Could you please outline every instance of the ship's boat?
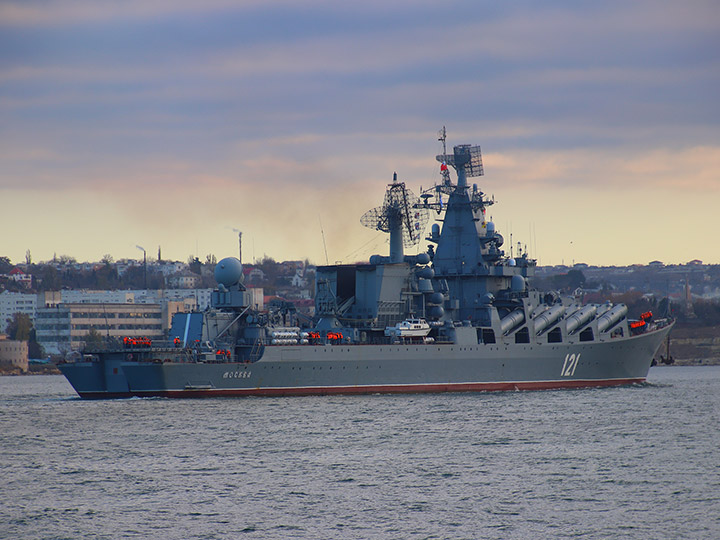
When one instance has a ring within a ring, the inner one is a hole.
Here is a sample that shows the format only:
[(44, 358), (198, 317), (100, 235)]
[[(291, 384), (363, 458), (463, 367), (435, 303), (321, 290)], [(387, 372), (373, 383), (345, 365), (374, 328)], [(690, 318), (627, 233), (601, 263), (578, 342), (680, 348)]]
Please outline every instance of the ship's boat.
[(401, 338), (408, 337), (423, 337), (427, 336), (431, 329), (428, 323), (423, 319), (419, 319), (411, 318), (398, 323), (392, 327), (387, 327), (385, 330), (385, 335), (388, 336)]
[[(395, 175), (387, 188), (382, 205), (363, 214), (361, 224), (390, 234), (389, 255), (374, 255), (364, 264), (319, 266), (316, 273), (315, 317), (304, 321), (289, 303), (263, 312), (251, 308), (252, 300), (242, 283), (242, 265), (235, 257), (221, 260), (214, 271), (218, 287), (212, 294), (211, 307), (204, 312), (175, 314), (168, 342), (160, 343), (136, 339), (85, 352), (78, 360), (59, 366), (80, 396), (88, 398), (139, 396), (175, 397), (508, 390), (596, 387), (645, 382), (653, 357), (674, 323), (668, 319), (655, 319), (647, 312), (637, 321), (630, 321), (625, 304), (582, 304), (578, 299), (534, 290), (528, 284), (537, 263), (519, 248), (513, 257), (503, 252), (504, 239), (485, 212), (494, 202), (467, 179), (484, 174), (479, 146), (459, 145), (446, 152), (444, 129), (440, 136), (444, 151), (439, 156), (441, 179), (417, 198)], [(405, 255), (404, 248), (417, 245), (425, 237), (427, 249), (415, 255)], [(424, 235), (432, 214), (438, 219)], [(451, 180), (450, 169), (456, 171), (456, 182)]]

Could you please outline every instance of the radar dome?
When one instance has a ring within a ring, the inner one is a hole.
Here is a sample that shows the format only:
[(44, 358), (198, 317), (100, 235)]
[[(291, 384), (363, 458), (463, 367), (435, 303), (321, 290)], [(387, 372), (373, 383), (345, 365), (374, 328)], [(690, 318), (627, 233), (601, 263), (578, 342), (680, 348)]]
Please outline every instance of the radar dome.
[(516, 292), (524, 292), (526, 287), (526, 282), (523, 276), (517, 275), (513, 275), (511, 279), (511, 291)]
[(234, 257), (227, 257), (218, 262), (215, 268), (214, 275), (216, 281), (226, 287), (230, 287), (241, 281), (243, 267), (240, 261)]
[(431, 261), (430, 256), (427, 252), (422, 252), (424, 253), (420, 253), (416, 256), (416, 260), (417, 264), (427, 264)]
[(434, 276), (434, 272), (433, 268), (427, 266), (419, 269), (417, 273), (418, 277), (424, 279), (432, 279)]

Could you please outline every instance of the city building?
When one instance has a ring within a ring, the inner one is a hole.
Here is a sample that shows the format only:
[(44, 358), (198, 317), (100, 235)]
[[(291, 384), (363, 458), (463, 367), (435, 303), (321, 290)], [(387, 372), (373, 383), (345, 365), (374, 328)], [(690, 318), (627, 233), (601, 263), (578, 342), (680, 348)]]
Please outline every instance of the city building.
[(172, 289), (158, 290), (154, 289), (144, 290), (137, 290), (131, 291), (135, 298), (135, 303), (162, 303), (168, 301), (184, 301), (188, 306), (187, 311), (202, 311), (209, 307), (213, 288), (196, 288), (194, 289)]
[(135, 303), (135, 297), (134, 292), (122, 290), (96, 290), (73, 289), (61, 291), (62, 303)]
[(95, 330), (105, 338), (115, 338), (120, 340), (124, 337), (147, 337), (151, 339), (162, 339), (167, 328), (168, 315), (163, 319), (163, 306), (159, 304), (131, 304), (109, 303), (96, 304), (82, 303), (63, 303), (53, 307), (36, 309), (35, 325), (37, 341), (48, 354), (64, 354), (83, 347), (90, 331)]
[(175, 274), (167, 278), (168, 285), (172, 288), (189, 289), (199, 287), (202, 278), (198, 275), (191, 272), (180, 272), (182, 273)]
[(28, 344), (24, 341), (9, 340), (6, 335), (0, 333), (0, 368), (18, 369), (23, 372), (28, 372)]
[(17, 267), (10, 271), (9, 276), (12, 280), (20, 284), (25, 288), (30, 289), (32, 286), (32, 276), (26, 273), (21, 269)]
[(258, 267), (254, 267), (244, 266), (243, 271), (244, 279), (245, 283), (259, 283), (265, 280), (265, 273)]
[(0, 294), (0, 333), (5, 332), (15, 313), (23, 313), (28, 315), (32, 321), (34, 320), (37, 302), (37, 295), (30, 293), (20, 293), (4, 291)]
[(167, 302), (178, 302), (182, 303), (184, 311), (201, 311), (209, 308), (212, 291), (210, 288), (198, 289), (135, 290), (107, 291), (81, 290), (44, 291), (36, 294), (4, 291), (0, 294), (0, 332), (5, 332), (15, 313), (25, 313), (30, 317), (31, 321), (35, 320), (36, 309), (55, 307), (60, 304), (90, 303), (97, 304), (117, 303), (122, 304), (159, 304), (163, 305)]
[(179, 273), (186, 269), (187, 265), (184, 263), (180, 262), (162, 261), (164, 262), (159, 262), (152, 265), (152, 269), (156, 270), (163, 274), (163, 276), (167, 277), (174, 274)]
[(62, 291), (42, 291), (37, 294), (36, 306), (37, 308), (50, 307), (54, 307), (61, 303), (62, 303)]

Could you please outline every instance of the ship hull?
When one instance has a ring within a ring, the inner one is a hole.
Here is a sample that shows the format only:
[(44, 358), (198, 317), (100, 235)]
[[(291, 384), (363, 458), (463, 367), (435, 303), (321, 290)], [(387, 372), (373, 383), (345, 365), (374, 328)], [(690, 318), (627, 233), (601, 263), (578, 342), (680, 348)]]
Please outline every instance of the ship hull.
[(508, 391), (618, 386), (645, 382), (654, 354), (671, 328), (667, 327), (635, 337), (601, 342), (568, 344), (456, 345), (446, 344), (267, 347), (262, 359), (253, 363), (135, 363), (122, 366), (132, 395), (145, 397), (274, 396), (346, 394)]
[(80, 397), (87, 399), (127, 398), (133, 395), (130, 389), (124, 370), (125, 366), (130, 365), (126, 360), (126, 354), (109, 353), (103, 355), (100, 361), (83, 361), (58, 364), (59, 369), (73, 387)]

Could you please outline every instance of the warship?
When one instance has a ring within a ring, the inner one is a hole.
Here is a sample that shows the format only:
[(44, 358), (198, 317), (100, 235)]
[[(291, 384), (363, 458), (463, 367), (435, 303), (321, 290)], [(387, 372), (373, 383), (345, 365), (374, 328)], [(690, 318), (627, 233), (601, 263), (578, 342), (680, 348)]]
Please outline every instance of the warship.
[[(381, 205), (363, 214), (361, 224), (389, 234), (389, 255), (372, 255), (367, 263), (317, 266), (314, 319), (304, 322), (290, 305), (262, 312), (251, 307), (250, 295), (242, 283), (242, 262), (232, 257), (221, 260), (214, 269), (217, 286), (207, 311), (174, 314), (168, 342), (128, 339), (115, 346), (83, 350), (75, 361), (62, 363), (59, 368), (82, 398), (147, 397), (265, 396), (527, 390), (613, 386), (644, 383), (656, 352), (674, 325), (672, 319), (654, 319), (650, 312), (630, 321), (625, 304), (584, 304), (576, 297), (535, 290), (528, 285), (537, 263), (519, 248), (514, 257), (503, 250), (504, 239), (486, 215), (494, 201), (467, 179), (484, 175), (480, 146), (458, 145), (447, 153), (444, 127), (439, 137), (443, 150), (436, 158), (440, 165), (440, 180), (417, 196), (393, 175)], [(405, 254), (405, 248), (416, 246), (425, 237), (428, 250), (412, 255)], [(436, 221), (424, 235), (432, 215)]]

